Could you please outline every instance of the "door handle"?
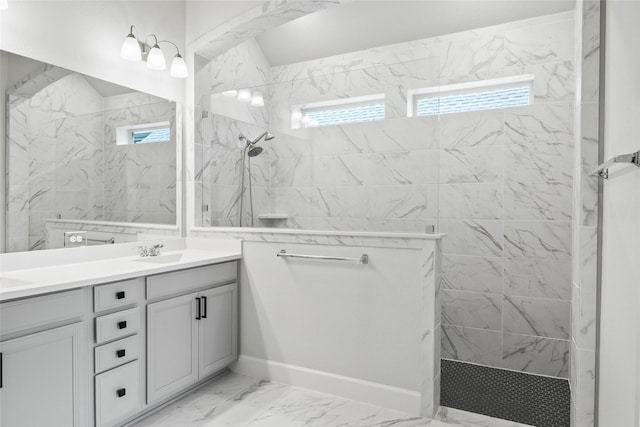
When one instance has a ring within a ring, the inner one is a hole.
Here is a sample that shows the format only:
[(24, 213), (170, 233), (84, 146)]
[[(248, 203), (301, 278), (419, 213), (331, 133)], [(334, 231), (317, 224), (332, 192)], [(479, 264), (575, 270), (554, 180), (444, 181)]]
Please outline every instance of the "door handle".
[(4, 353), (0, 352), (0, 390), (3, 386), (3, 354)]
[(207, 297), (203, 296), (202, 295), (203, 309), (202, 316), (200, 317), (204, 318), (202, 319), (207, 318)]
[(200, 297), (196, 297), (196, 310), (197, 308), (196, 320), (200, 320), (201, 318), (201, 299)]

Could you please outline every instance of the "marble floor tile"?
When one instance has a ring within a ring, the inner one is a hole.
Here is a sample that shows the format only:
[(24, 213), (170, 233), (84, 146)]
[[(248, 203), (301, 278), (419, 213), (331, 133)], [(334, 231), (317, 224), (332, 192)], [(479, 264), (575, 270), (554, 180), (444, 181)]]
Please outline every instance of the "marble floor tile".
[(528, 427), (523, 425), (467, 412), (445, 408), (441, 408), (435, 420), (420, 417), (328, 394), (253, 378), (233, 373), (227, 373), (222, 376), (134, 424), (135, 427), (168, 427), (185, 426), (208, 427), (458, 427)]

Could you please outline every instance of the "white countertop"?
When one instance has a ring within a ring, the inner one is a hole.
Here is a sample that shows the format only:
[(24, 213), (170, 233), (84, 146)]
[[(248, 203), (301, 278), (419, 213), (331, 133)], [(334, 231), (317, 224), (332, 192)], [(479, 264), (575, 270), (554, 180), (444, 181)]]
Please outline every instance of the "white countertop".
[[(19, 259), (20, 254), (12, 254), (12, 258), (0, 259), (0, 263), (5, 264), (0, 273), (0, 301), (33, 296), (154, 274), (241, 259), (241, 241), (203, 241), (199, 239), (174, 239), (163, 243), (167, 248), (157, 259), (153, 257), (143, 258), (137, 255), (131, 256), (140, 244), (149, 244), (153, 242), (116, 245), (109, 246), (120, 246), (107, 255), (98, 247), (50, 250), (46, 251), (47, 262), (36, 262), (43, 259), (43, 254), (38, 254), (38, 259), (30, 253), (23, 253), (23, 257), (32, 258), (32, 267), (11, 269), (10, 260), (16, 266), (25, 267), (24, 259)], [(84, 258), (80, 263), (72, 258)]]

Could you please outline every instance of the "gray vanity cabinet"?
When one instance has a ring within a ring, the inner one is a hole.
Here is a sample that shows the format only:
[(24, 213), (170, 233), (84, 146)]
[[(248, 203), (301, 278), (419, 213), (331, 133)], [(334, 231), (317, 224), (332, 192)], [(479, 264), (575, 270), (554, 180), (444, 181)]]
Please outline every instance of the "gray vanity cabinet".
[[(200, 380), (224, 368), (237, 357), (237, 283), (227, 283), (236, 279), (237, 264), (233, 262), (147, 277), (147, 298), (167, 298), (147, 305), (147, 394), (148, 404), (153, 404), (173, 395)], [(185, 289), (194, 288), (201, 290), (184, 295), (170, 296), (180, 291), (184, 292)]]
[(2, 342), (0, 342), (0, 426), (13, 426), (80, 427), (86, 425), (86, 393), (83, 378), (85, 367), (86, 330), (81, 320), (83, 313), (83, 294), (80, 290), (0, 304)]

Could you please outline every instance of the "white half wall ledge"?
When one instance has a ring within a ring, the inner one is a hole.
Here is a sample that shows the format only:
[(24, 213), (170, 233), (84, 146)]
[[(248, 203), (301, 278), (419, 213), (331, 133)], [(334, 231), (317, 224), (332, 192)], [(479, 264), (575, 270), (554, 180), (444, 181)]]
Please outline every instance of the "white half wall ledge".
[(416, 416), (420, 416), (421, 397), (419, 392), (372, 382), (359, 379), (274, 361), (257, 358), (245, 355), (240, 355), (238, 361), (231, 366), (231, 370), (240, 374), (310, 389), (391, 409), (409, 413)]

